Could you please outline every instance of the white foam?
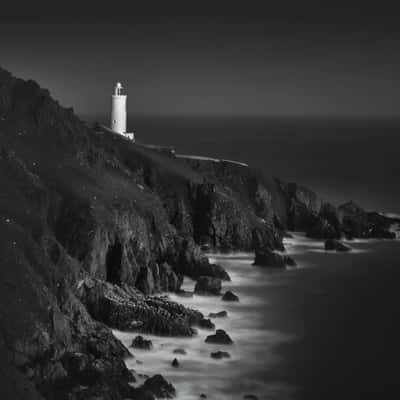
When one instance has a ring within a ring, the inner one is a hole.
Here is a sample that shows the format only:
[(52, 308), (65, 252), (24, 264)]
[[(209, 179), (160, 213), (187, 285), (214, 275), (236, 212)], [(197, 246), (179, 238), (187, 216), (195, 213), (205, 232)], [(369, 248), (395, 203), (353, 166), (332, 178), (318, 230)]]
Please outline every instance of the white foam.
[[(253, 255), (245, 253), (235, 254), (212, 255), (216, 262), (224, 266), (232, 278), (232, 282), (223, 282), (224, 289), (233, 288), (240, 298), (240, 302), (223, 302), (220, 297), (206, 296), (181, 297), (175, 294), (169, 294), (170, 299), (199, 310), (206, 316), (211, 312), (228, 311), (228, 318), (216, 318), (212, 320), (218, 329), (224, 329), (234, 341), (233, 345), (227, 346), (205, 343), (205, 338), (214, 331), (199, 329), (195, 337), (162, 337), (154, 335), (143, 335), (154, 343), (151, 351), (131, 349), (135, 356), (126, 360), (127, 368), (134, 369), (137, 373), (149, 375), (160, 373), (177, 388), (177, 399), (183, 400), (198, 399), (201, 393), (205, 393), (209, 398), (225, 400), (237, 398), (242, 400), (244, 393), (229, 393), (234, 382), (243, 382), (243, 390), (247, 388), (246, 393), (254, 393), (261, 399), (267, 398), (274, 393), (290, 393), (294, 390), (281, 382), (266, 383), (243, 378), (243, 371), (250, 371), (256, 367), (273, 370), (281, 358), (274, 350), (278, 344), (294, 340), (295, 337), (280, 332), (260, 328), (259, 323), (263, 317), (264, 310), (268, 303), (266, 297), (255, 294), (247, 288), (272, 285), (268, 272), (264, 269), (251, 266)], [(117, 331), (113, 331), (114, 335), (120, 339), (128, 348), (136, 334)], [(210, 353), (217, 350), (229, 351), (231, 357), (219, 360), (210, 357)], [(193, 290), (195, 282), (185, 277), (183, 285), (184, 290)], [(175, 348), (186, 349), (187, 355), (173, 354)], [(171, 367), (171, 361), (175, 358), (179, 359), (179, 368)], [(257, 357), (261, 348), (266, 357)], [(141, 379), (135, 385), (141, 384)]]

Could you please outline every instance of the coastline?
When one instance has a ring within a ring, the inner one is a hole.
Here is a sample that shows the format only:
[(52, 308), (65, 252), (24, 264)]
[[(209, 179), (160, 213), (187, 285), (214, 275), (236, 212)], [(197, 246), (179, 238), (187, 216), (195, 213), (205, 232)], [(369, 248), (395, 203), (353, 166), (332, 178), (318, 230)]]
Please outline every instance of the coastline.
[[(229, 289), (240, 296), (239, 303), (230, 303), (221, 301), (220, 297), (195, 295), (183, 298), (176, 294), (168, 294), (169, 299), (199, 310), (206, 316), (211, 312), (228, 311), (228, 317), (212, 319), (218, 329), (223, 329), (232, 337), (234, 344), (230, 346), (211, 345), (204, 342), (204, 338), (210, 334), (210, 330), (198, 329), (197, 335), (191, 338), (166, 337), (151, 335), (143, 335), (152, 341), (154, 347), (151, 351), (131, 349), (135, 358), (128, 358), (125, 363), (129, 369), (133, 369), (139, 378), (135, 386), (143, 383), (146, 374), (160, 373), (176, 387), (178, 400), (196, 400), (203, 393), (210, 399), (242, 399), (251, 394), (261, 400), (274, 398), (281, 399), (297, 399), (302, 388), (288, 382), (283, 378), (273, 378), (286, 361), (282, 357), (280, 349), (294, 346), (303, 339), (304, 333), (293, 334), (288, 330), (265, 328), (269, 322), (263, 327), (258, 326), (258, 321), (267, 318), (271, 304), (268, 300), (268, 290), (278, 292), (290, 282), (295, 281), (299, 275), (309, 275), (312, 270), (325, 270), (324, 260), (337, 260), (338, 264), (334, 269), (343, 271), (345, 264), (349, 268), (360, 256), (366, 257), (368, 253), (375, 252), (384, 244), (398, 246), (398, 241), (376, 240), (354, 241), (352, 252), (344, 254), (320, 251), (323, 247), (323, 241), (314, 240), (292, 232), (293, 238), (285, 239), (285, 246), (288, 254), (296, 254), (300, 260), (298, 268), (287, 268), (279, 271), (252, 266), (253, 254), (240, 252), (228, 253), (206, 253), (211, 262), (217, 262), (223, 266), (231, 276), (232, 281), (224, 283), (222, 292)], [(129, 348), (130, 344), (136, 333), (119, 332), (113, 331), (117, 338)], [(229, 352), (230, 358), (219, 360), (212, 359), (209, 354), (217, 349)], [(177, 369), (171, 366), (171, 362), (176, 356), (172, 351), (177, 348), (185, 349), (186, 355), (177, 355), (180, 364)], [(269, 371), (272, 378), (263, 384), (260, 378), (250, 378), (254, 373), (256, 377), (260, 370)], [(186, 278), (181, 288), (191, 292), (196, 282)], [(327, 295), (325, 290), (316, 288), (311, 294), (318, 297)], [(240, 387), (236, 387), (237, 380), (241, 382)], [(262, 356), (258, 363), (257, 354)], [(272, 321), (278, 317), (273, 314)]]

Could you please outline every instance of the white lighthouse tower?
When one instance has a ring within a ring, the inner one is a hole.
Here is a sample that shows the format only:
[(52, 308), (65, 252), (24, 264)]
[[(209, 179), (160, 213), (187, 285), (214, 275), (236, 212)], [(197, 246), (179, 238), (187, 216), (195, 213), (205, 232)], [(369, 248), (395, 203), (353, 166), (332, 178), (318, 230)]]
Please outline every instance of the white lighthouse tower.
[(121, 83), (117, 82), (114, 89), (114, 93), (112, 96), (111, 121), (111, 125), (110, 126), (111, 130), (124, 136), (134, 141), (134, 133), (126, 133), (127, 123), (127, 116), (126, 107), (127, 95), (121, 94), (122, 88), (123, 88)]

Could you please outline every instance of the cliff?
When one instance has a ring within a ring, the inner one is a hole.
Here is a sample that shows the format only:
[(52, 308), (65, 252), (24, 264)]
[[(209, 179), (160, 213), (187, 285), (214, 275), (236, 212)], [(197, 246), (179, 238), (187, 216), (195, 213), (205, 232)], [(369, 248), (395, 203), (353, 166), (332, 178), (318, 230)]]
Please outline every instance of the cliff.
[(336, 209), (306, 188), (265, 177), (248, 167), (223, 161), (206, 161), (176, 158), (171, 154), (135, 144), (118, 135), (97, 133), (77, 118), (73, 111), (62, 107), (34, 82), (20, 80), (0, 68), (0, 236), (1, 283), (0, 328), (1, 398), (26, 399), (87, 399), (101, 393), (104, 399), (140, 398), (141, 394), (128, 384), (134, 379), (122, 361), (131, 355), (112, 334), (109, 327), (162, 334), (193, 335), (195, 324), (201, 324), (204, 318), (199, 312), (151, 295), (164, 290), (178, 291), (184, 274), (196, 279), (200, 276), (229, 277), (220, 266), (211, 264), (202, 254), (200, 246), (223, 250), (283, 249), (282, 237), (287, 229), (305, 230), (311, 236), (387, 236), (388, 219), (349, 205)]

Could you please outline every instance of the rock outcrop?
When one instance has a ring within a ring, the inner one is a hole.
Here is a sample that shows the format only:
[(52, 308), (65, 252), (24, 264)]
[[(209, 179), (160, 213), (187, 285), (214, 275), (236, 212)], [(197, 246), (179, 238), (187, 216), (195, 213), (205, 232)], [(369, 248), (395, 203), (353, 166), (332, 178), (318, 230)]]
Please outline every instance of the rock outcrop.
[(144, 333), (179, 336), (192, 336), (195, 332), (191, 325), (201, 323), (204, 318), (200, 312), (186, 308), (179, 304), (160, 297), (153, 297), (145, 296), (137, 290), (127, 286), (123, 288), (111, 284), (106, 282), (88, 278), (79, 283), (79, 297), (91, 315), (96, 319), (103, 322), (109, 326), (118, 329), (128, 331), (140, 331)]

